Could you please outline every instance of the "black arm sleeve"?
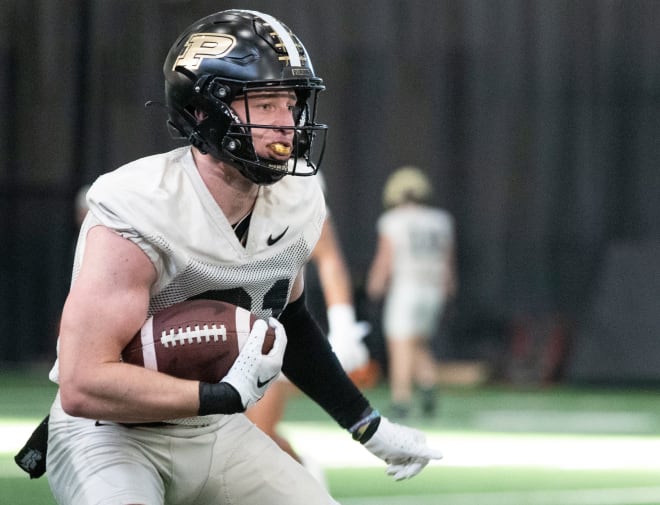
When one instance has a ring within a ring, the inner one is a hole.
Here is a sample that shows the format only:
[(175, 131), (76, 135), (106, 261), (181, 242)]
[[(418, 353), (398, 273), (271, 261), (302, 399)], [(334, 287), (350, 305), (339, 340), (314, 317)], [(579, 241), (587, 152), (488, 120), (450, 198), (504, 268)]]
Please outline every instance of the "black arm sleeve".
[(304, 292), (301, 297), (287, 306), (279, 318), (286, 331), (288, 342), (284, 357), (282, 371), (294, 384), (319, 405), (344, 428), (348, 429), (362, 418), (366, 410), (370, 408), (369, 402), (346, 374), (331, 348), (326, 337), (306, 307)]

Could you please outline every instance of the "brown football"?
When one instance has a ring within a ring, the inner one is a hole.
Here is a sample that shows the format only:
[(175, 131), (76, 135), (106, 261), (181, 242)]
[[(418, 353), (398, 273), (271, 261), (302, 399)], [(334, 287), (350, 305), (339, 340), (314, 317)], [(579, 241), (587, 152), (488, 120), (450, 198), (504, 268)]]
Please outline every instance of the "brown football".
[[(201, 299), (180, 302), (156, 313), (148, 319), (122, 352), (122, 361), (162, 372), (176, 377), (207, 382), (218, 382), (226, 375), (246, 342), (253, 324), (258, 318), (248, 310), (222, 301)], [(265, 354), (271, 350), (274, 342), (274, 330), (269, 326), (262, 350)]]

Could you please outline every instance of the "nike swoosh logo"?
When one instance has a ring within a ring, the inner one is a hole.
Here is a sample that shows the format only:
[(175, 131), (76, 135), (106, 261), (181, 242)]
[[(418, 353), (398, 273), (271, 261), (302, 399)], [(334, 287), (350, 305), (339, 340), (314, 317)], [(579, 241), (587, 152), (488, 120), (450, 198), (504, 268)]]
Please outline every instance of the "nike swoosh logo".
[(278, 374), (276, 374), (274, 375), (268, 379), (262, 382), (258, 377), (257, 381), (257, 387), (260, 388), (264, 386), (270, 382), (278, 376)]
[(277, 242), (285, 235), (289, 228), (289, 226), (287, 226), (283, 232), (279, 235), (277, 237), (273, 237), (272, 234), (268, 236), (267, 242), (268, 246), (272, 246), (273, 245)]

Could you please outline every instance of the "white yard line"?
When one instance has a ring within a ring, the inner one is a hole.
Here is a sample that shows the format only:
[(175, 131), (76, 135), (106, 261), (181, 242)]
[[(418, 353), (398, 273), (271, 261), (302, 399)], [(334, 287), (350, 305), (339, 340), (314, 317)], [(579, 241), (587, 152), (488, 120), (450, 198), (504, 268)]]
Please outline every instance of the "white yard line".
[[(563, 469), (613, 469), (660, 470), (660, 437), (605, 436), (550, 435), (453, 432), (433, 432), (428, 434), (429, 443), (443, 452), (444, 459), (430, 464), (455, 467), (516, 466)], [(299, 452), (313, 458), (323, 467), (368, 466), (378, 466), (382, 464), (376, 458), (357, 444), (341, 430), (301, 423), (283, 423), (282, 430)]]
[(28, 439), (33, 431), (38, 425), (40, 421), (36, 421), (32, 424), (28, 423), (14, 423), (0, 424), (0, 453), (9, 452), (14, 452), (21, 448)]
[(448, 493), (437, 495), (393, 496), (350, 498), (341, 499), (341, 505), (484, 505), (630, 505), (657, 505), (660, 501), (660, 487), (641, 487), (634, 488), (593, 489), (573, 490), (541, 491), (519, 491), (464, 493)]

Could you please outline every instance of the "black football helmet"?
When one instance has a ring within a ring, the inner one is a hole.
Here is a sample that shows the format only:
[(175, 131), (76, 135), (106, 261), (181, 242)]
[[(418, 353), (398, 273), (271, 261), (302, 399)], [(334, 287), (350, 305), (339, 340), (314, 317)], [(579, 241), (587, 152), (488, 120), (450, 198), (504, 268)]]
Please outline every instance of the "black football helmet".
[[(169, 124), (177, 135), (185, 138), (204, 153), (208, 153), (217, 159), (230, 162), (238, 168), (244, 176), (258, 184), (271, 184), (286, 175), (314, 175), (319, 167), (324, 151), (327, 126), (315, 123), (317, 94), (325, 88), (322, 79), (316, 76), (308, 54), (301, 42), (286, 26), (271, 16), (259, 12), (246, 10), (227, 10), (213, 14), (195, 22), (184, 31), (169, 51), (164, 66), (166, 104), (169, 111)], [(230, 104), (238, 98), (248, 100), (250, 91), (292, 89), (298, 98), (294, 114), (294, 143), (289, 162), (257, 156), (252, 141), (252, 129), (274, 127), (269, 125), (263, 125), (241, 122)], [(199, 121), (195, 115), (195, 111), (203, 111), (205, 118)]]

